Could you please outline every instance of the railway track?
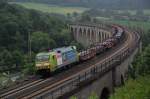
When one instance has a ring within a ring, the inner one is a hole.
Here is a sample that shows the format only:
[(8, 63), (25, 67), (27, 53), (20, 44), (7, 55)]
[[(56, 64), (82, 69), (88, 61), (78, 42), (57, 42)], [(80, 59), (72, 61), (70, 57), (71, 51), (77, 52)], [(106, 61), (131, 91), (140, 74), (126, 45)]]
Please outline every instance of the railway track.
[(83, 73), (94, 67), (94, 66), (104, 62), (109, 59), (116, 55), (124, 50), (128, 49), (128, 47), (132, 47), (132, 43), (138, 38), (137, 35), (133, 34), (135, 33), (132, 34), (128, 31), (127, 30), (128, 34), (128, 39), (123, 46), (123, 47), (118, 50), (110, 55), (106, 58), (103, 59), (99, 62), (94, 65), (92, 65), (88, 68), (84, 69), (80, 71), (77, 72), (79, 73), (74, 74), (71, 76), (69, 76), (62, 80), (58, 82), (51, 85), (52, 86), (45, 87), (45, 88), (35, 92), (30, 95), (27, 96), (22, 99), (26, 99), (40, 97), (40, 94), (43, 93), (45, 93), (43, 95), (50, 90), (55, 89), (61, 85), (65, 82), (69, 81), (70, 80), (72, 79), (70, 78), (74, 78), (81, 73)]
[(31, 82), (25, 84), (21, 86), (22, 85), (16, 86), (14, 87), (16, 88), (10, 89), (8, 90), (3, 92), (0, 96), (0, 98), (8, 96), (11, 94), (13, 94), (19, 91), (27, 88), (36, 84), (37, 83), (44, 81), (43, 79), (37, 79), (39, 80), (34, 80)]
[[(94, 65), (99, 64), (99, 62), (96, 62), (96, 64), (90, 64), (88, 68), (83, 68), (85, 69), (80, 70), (74, 74), (70, 75), (72, 76), (64, 77), (66, 78), (59, 81), (60, 82), (55, 83), (50, 86), (46, 87), (45, 88), (35, 92), (30, 95), (29, 95), (25, 97), (21, 97), (24, 99), (29, 99), (33, 98), (37, 96), (38, 97), (39, 96), (40, 98), (39, 94), (44, 93), (45, 93), (50, 90), (55, 88), (56, 87), (57, 87), (62, 84), (66, 81), (67, 81), (76, 76), (83, 72), (84, 72), (93, 67)], [(118, 52), (122, 50), (124, 48), (120, 48), (120, 47), (116, 49), (119, 51), (113, 52), (114, 51), (110, 52), (114, 54), (110, 55), (110, 53), (108, 54), (104, 57), (99, 60), (101, 60), (100, 63), (101, 63), (105, 61), (106, 60), (108, 59), (106, 57), (110, 58), (107, 56), (111, 56), (110, 57), (114, 55)], [(126, 44), (128, 43), (127, 41)]]
[(3, 99), (28, 99), (38, 96), (39, 94), (47, 92), (47, 91), (52, 89), (60, 85), (64, 82), (68, 80), (73, 77), (74, 77), (80, 73), (85, 71), (91, 68), (95, 65), (94, 63), (98, 64), (103, 62), (110, 58), (111, 57), (117, 54), (126, 48), (131, 44), (132, 44), (133, 41), (131, 40), (135, 40), (136, 36), (135, 38), (134, 35), (128, 32), (127, 39), (119, 45), (104, 54), (101, 55), (96, 57), (88, 62), (78, 65), (72, 68), (71, 69), (57, 75), (52, 77), (45, 80), (42, 80), (36, 81), (21, 87), (8, 92), (1, 95), (0, 96)]

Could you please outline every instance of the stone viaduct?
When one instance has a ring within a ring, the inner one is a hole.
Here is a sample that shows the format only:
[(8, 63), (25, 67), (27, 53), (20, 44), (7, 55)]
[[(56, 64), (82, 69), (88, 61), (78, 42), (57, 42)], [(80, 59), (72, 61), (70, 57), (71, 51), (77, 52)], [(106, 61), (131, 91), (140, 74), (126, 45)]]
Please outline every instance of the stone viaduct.
[[(124, 84), (124, 82), (127, 78), (128, 68), (132, 61), (135, 55), (138, 51), (138, 49), (142, 46), (138, 46), (134, 51), (126, 60), (122, 61), (122, 63), (118, 64), (118, 66), (109, 71), (96, 81), (92, 83), (86, 87), (81, 89), (80, 91), (73, 95), (75, 96), (79, 99), (88, 99), (88, 98), (92, 93), (96, 93), (99, 97), (99, 99), (109, 99), (107, 98), (110, 93), (114, 92), (114, 87), (119, 86)], [(84, 45), (86, 47), (90, 45), (91, 44), (99, 42), (103, 42), (104, 41), (113, 35), (113, 31), (115, 31), (111, 29), (110, 30), (111, 26), (101, 24), (97, 25), (77, 24), (72, 24), (71, 26), (70, 24), (70, 29), (73, 34), (74, 38), (80, 43)]]
[[(70, 99), (71, 96), (75, 96), (79, 99), (88, 99), (88, 98), (91, 94), (92, 93), (96, 93), (99, 98), (100, 99), (108, 99), (109, 94), (113, 92), (114, 92), (114, 87), (119, 85), (124, 84), (124, 82), (127, 78), (128, 67), (131, 63), (135, 55), (138, 51), (140, 48), (140, 37), (137, 33), (130, 31), (132, 30), (125, 29), (127, 39), (124, 43), (120, 45), (119, 49), (114, 50), (114, 52), (109, 53), (107, 57), (103, 58), (94, 64), (87, 68), (73, 75), (68, 77), (63, 81), (57, 82), (56, 86), (53, 86), (52, 89), (36, 97), (36, 98), (41, 99)], [(75, 39), (86, 47), (90, 45), (91, 43), (102, 42), (113, 35), (110, 26), (104, 25), (79, 24), (71, 24), (69, 27), (73, 34)]]

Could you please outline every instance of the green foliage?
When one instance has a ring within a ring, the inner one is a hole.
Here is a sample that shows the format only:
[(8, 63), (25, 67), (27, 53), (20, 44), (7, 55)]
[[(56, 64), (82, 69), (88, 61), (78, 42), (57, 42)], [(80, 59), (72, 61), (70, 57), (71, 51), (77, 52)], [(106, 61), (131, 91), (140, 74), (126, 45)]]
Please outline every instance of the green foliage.
[(148, 45), (148, 46), (144, 48), (143, 52), (138, 54), (135, 58), (133, 62), (132, 63), (132, 64), (129, 69), (129, 73), (131, 76), (131, 77), (135, 79), (137, 77), (139, 76), (137, 75), (145, 75), (150, 74), (150, 66), (149, 68), (150, 64), (150, 45)]
[(54, 39), (57, 40), (60, 44), (58, 45), (62, 46), (62, 44), (66, 45), (70, 44), (70, 43), (73, 39), (72, 35), (70, 35), (70, 33), (67, 29), (63, 29), (61, 32), (61, 34), (60, 32), (58, 37), (61, 37), (59, 38)]
[[(6, 69), (10, 68), (12, 61), (13, 58), (11, 54), (8, 50), (4, 49), (6, 50), (2, 50), (4, 51), (0, 54), (0, 62), (2, 66), (2, 69)], [(8, 65), (5, 65), (6, 64)]]
[(144, 30), (146, 34), (150, 28), (150, 23), (148, 22), (139, 21), (135, 21), (121, 20), (111, 20), (113, 24), (114, 23), (115, 23), (123, 25), (130, 27), (133, 27)]
[(96, 93), (92, 92), (89, 98), (87, 99), (98, 99), (98, 97)]
[[(141, 33), (142, 39), (144, 46), (142, 53), (138, 53), (135, 58), (131, 66), (129, 66), (129, 74), (131, 78), (126, 82), (125, 86), (122, 87), (117, 89), (116, 90), (115, 94), (112, 95), (110, 99), (150, 99), (150, 85), (149, 87), (150, 83), (150, 43), (149, 45), (150, 41), (150, 32), (147, 28), (150, 28), (146, 25), (144, 26), (143, 27), (144, 31), (144, 32)], [(132, 26), (136, 24), (140, 27), (141, 25), (141, 24), (137, 24), (139, 22), (133, 22), (135, 23), (130, 22), (130, 23), (131, 24), (127, 23)], [(142, 23), (141, 21), (142, 24), (143, 25), (145, 25)], [(149, 24), (148, 21), (147, 24)], [(148, 30), (148, 32), (146, 31)]]
[(34, 64), (32, 63), (28, 63), (24, 65), (23, 73), (27, 75), (30, 74), (31, 75), (35, 74), (35, 69), (36, 71)]
[(149, 46), (147, 45), (150, 44), (150, 28), (149, 30), (143, 33), (142, 35), (143, 47)]
[[(96, 93), (94, 92), (92, 92), (88, 99), (99, 99)], [(69, 99), (79, 99), (75, 96), (73, 96)]]
[(89, 14), (85, 13), (84, 12), (81, 16), (80, 21), (83, 22), (91, 22), (91, 18)]
[(73, 14), (74, 12), (81, 13), (86, 10), (87, 10), (87, 8), (81, 7), (74, 7), (64, 6), (54, 5), (48, 4), (50, 5), (46, 4), (35, 3), (31, 2), (33, 3), (25, 2), (21, 3), (23, 2), (13, 2), (13, 3), (21, 5), (27, 8), (32, 9), (38, 10), (44, 12), (51, 13), (55, 13), (59, 14), (66, 15), (69, 13), (69, 14)]
[(73, 17), (75, 17), (75, 19), (78, 15), (78, 13), (77, 12), (73, 12)]
[(145, 48), (147, 45), (148, 47), (148, 45), (150, 42), (150, 22), (136, 21), (129, 21), (125, 20), (127, 21), (123, 20), (112, 20), (112, 23), (115, 23), (127, 26), (136, 29), (134, 30), (138, 30), (137, 31), (141, 36), (142, 43), (142, 47)]
[(75, 41), (73, 41), (69, 44), (72, 45), (76, 46), (78, 51), (82, 50), (83, 48), (83, 46), (79, 43)]
[(150, 77), (149, 75), (144, 77), (139, 77), (139, 78), (135, 80), (131, 79), (129, 79), (125, 85), (126, 86), (124, 86), (115, 90), (117, 91), (112, 95), (110, 99), (149, 99), (150, 97), (150, 93), (149, 95), (150, 91), (150, 85), (149, 87), (150, 83)]
[(77, 97), (73, 96), (69, 99), (77, 99)]
[(34, 32), (33, 34), (32, 32), (31, 38), (31, 42), (33, 46), (32, 45), (32, 49), (34, 52), (38, 52), (44, 50), (46, 49), (44, 48), (52, 48), (56, 47), (56, 42), (51, 38), (50, 37), (47, 33), (39, 32)]
[(16, 67), (16, 69), (22, 68), (17, 66), (20, 66), (24, 64), (24, 60), (23, 62), (24, 58), (23, 54), (19, 51), (15, 50), (12, 54), (13, 58), (13, 62), (12, 62)]
[(106, 0), (108, 1), (102, 0), (9, 0), (9, 1), (28, 2), (44, 3), (49, 4), (65, 5), (68, 6), (84, 6), (94, 8), (99, 8), (114, 9), (132, 9), (139, 8), (137, 9), (141, 8), (140, 9), (146, 8), (150, 8), (149, 5), (150, 4), (149, 0), (142, 0), (142, 3), (141, 0), (124, 0), (126, 1), (122, 0)]
[(135, 70), (136, 70), (137, 74), (141, 75), (150, 74), (150, 45), (148, 45), (145, 49), (141, 54), (141, 55), (136, 58), (136, 60), (135, 60), (133, 65)]
[(137, 56), (132, 64), (132, 65), (129, 69), (129, 73), (134, 80), (130, 78), (126, 84), (122, 87), (117, 89), (114, 95), (112, 95), (110, 99), (149, 99), (150, 97), (150, 85), (149, 87), (150, 83), (150, 45), (146, 46), (148, 47), (145, 47), (143, 52), (137, 55)]
[(144, 14), (143, 10), (137, 10), (136, 15), (139, 16), (140, 14), (140, 16), (144, 15)]
[[(72, 37), (71, 33), (67, 30), (66, 31), (67, 26), (64, 21), (61, 20), (61, 19), (51, 15), (33, 10), (29, 10), (15, 4), (8, 4), (7, 2), (1, 1), (0, 2), (0, 51), (1, 49), (0, 56), (0, 71), (4, 71), (21, 70), (25, 64), (25, 71), (29, 69), (29, 73), (35, 72), (32, 66), (35, 67), (30, 63), (34, 62), (35, 56), (35, 54), (39, 52), (40, 51), (46, 50), (49, 48), (54, 49), (52, 48), (68, 45), (70, 45), (70, 42), (72, 42)], [(31, 39), (32, 56), (31, 58), (27, 55), (29, 55), (28, 50), (29, 52), (29, 36)], [(31, 64), (26, 64), (29, 63)]]

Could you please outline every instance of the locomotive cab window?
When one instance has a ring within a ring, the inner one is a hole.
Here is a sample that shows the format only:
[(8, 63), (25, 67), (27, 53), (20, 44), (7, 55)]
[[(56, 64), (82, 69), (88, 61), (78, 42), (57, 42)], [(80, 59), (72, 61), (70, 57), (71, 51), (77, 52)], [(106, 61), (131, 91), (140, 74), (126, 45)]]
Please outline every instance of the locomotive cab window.
[(37, 56), (36, 59), (37, 62), (48, 61), (49, 57), (48, 55), (39, 55), (41, 56)]

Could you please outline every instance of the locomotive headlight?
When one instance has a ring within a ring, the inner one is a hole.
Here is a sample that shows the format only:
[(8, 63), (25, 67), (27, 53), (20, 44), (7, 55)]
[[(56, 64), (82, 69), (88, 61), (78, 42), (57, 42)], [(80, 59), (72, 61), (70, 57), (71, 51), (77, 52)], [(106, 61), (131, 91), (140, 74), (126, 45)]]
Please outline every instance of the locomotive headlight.
[(50, 64), (48, 63), (43, 64), (47, 66)]
[(37, 67), (40, 67), (42, 65), (40, 64), (36, 64)]

